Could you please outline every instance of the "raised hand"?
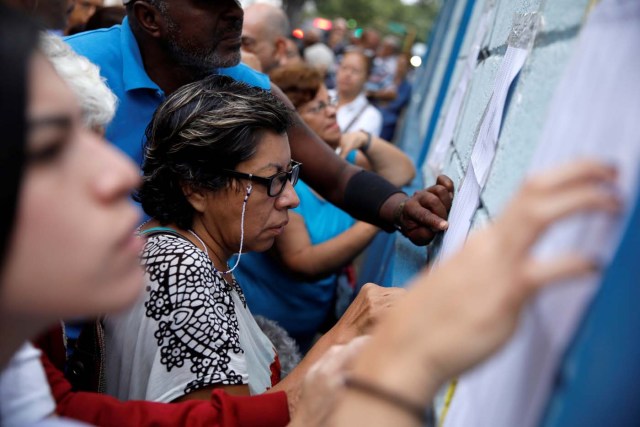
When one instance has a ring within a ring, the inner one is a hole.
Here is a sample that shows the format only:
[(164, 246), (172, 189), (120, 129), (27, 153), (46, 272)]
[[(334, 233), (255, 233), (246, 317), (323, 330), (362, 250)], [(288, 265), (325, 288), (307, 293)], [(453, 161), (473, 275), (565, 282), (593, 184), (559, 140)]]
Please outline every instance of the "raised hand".
[(440, 175), (437, 179), (436, 184), (424, 190), (416, 192), (411, 198), (407, 199), (402, 207), (402, 210), (397, 213), (396, 223), (400, 226), (401, 232), (411, 240), (415, 245), (425, 245), (431, 242), (437, 233), (448, 229), (448, 215), (452, 205), (454, 186), (453, 181), (448, 177), (444, 175)]

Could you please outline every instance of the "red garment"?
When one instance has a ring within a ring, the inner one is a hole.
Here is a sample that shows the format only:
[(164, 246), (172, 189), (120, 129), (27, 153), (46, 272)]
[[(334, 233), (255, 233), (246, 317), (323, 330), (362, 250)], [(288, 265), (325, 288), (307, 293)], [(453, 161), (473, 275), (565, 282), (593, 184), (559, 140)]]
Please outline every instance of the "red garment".
[(74, 392), (61, 371), (57, 369), (43, 352), (42, 360), (57, 406), (57, 413), (62, 416), (100, 426), (136, 427), (141, 426), (216, 426), (224, 427), (239, 426), (255, 427), (260, 426), (285, 426), (289, 421), (287, 398), (284, 392), (269, 393), (256, 396), (231, 396), (220, 390), (213, 390), (210, 401), (191, 401), (179, 403), (163, 403), (143, 401), (134, 401), (122, 402), (108, 395), (88, 392)]

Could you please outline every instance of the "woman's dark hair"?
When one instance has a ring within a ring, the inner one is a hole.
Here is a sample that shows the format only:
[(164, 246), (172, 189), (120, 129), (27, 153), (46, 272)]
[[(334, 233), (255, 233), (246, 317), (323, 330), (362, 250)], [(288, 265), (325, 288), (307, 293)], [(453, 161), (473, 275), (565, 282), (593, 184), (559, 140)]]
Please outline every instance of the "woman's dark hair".
[(279, 67), (270, 73), (271, 81), (279, 87), (287, 96), (296, 108), (298, 108), (314, 99), (325, 80), (319, 71), (305, 63), (293, 63)]
[(291, 111), (270, 92), (241, 83), (224, 76), (214, 76), (184, 86), (170, 96), (156, 111), (146, 131), (145, 159), (143, 165), (143, 183), (136, 197), (146, 213), (164, 224), (173, 223), (186, 230), (191, 227), (194, 211), (183, 192), (184, 186), (215, 191), (231, 186), (233, 179), (221, 172), (222, 168), (234, 170), (238, 164), (251, 158), (255, 153), (265, 130), (284, 135), (291, 123)]
[(26, 123), (27, 93), (29, 62), (37, 47), (38, 41), (38, 33), (36, 27), (23, 15), (0, 3), (0, 64), (4, 64), (0, 73), (0, 127), (3, 133), (0, 151), (0, 207), (2, 214), (0, 220), (0, 268), (4, 263), (5, 255), (13, 227), (21, 181), (25, 160), (25, 151), (27, 127)]

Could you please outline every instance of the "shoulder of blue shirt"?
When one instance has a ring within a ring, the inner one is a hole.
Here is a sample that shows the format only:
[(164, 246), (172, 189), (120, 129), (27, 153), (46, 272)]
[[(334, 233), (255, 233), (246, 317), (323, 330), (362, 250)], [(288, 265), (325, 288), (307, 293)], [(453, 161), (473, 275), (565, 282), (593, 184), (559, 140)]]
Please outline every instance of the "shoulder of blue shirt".
[[(103, 57), (110, 54), (116, 56), (120, 59), (123, 57), (123, 47), (121, 38), (123, 30), (123, 26), (128, 25), (126, 17), (122, 25), (116, 25), (106, 29), (98, 29), (69, 36), (64, 39), (76, 52), (87, 57), (91, 60), (95, 56), (99, 56)], [(270, 78), (267, 75), (257, 71), (242, 63), (232, 67), (218, 69), (217, 74), (226, 75), (236, 80), (241, 81), (253, 86), (268, 90), (271, 88)]]

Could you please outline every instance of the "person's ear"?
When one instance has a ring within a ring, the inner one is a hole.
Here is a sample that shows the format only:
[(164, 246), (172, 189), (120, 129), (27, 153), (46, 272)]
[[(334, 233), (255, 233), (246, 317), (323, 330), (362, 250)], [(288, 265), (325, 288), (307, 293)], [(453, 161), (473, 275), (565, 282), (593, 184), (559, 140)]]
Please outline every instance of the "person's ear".
[(279, 63), (281, 63), (287, 59), (287, 44), (285, 38), (281, 36), (280, 36), (276, 38), (275, 43), (275, 54), (277, 59)]
[(199, 213), (203, 213), (206, 209), (207, 205), (207, 191), (200, 188), (195, 188), (188, 184), (182, 183), (181, 186), (182, 191), (185, 197), (194, 210)]
[(141, 29), (152, 37), (159, 38), (165, 33), (166, 24), (164, 18), (158, 9), (151, 4), (145, 1), (137, 1), (132, 5), (133, 9), (133, 16)]

